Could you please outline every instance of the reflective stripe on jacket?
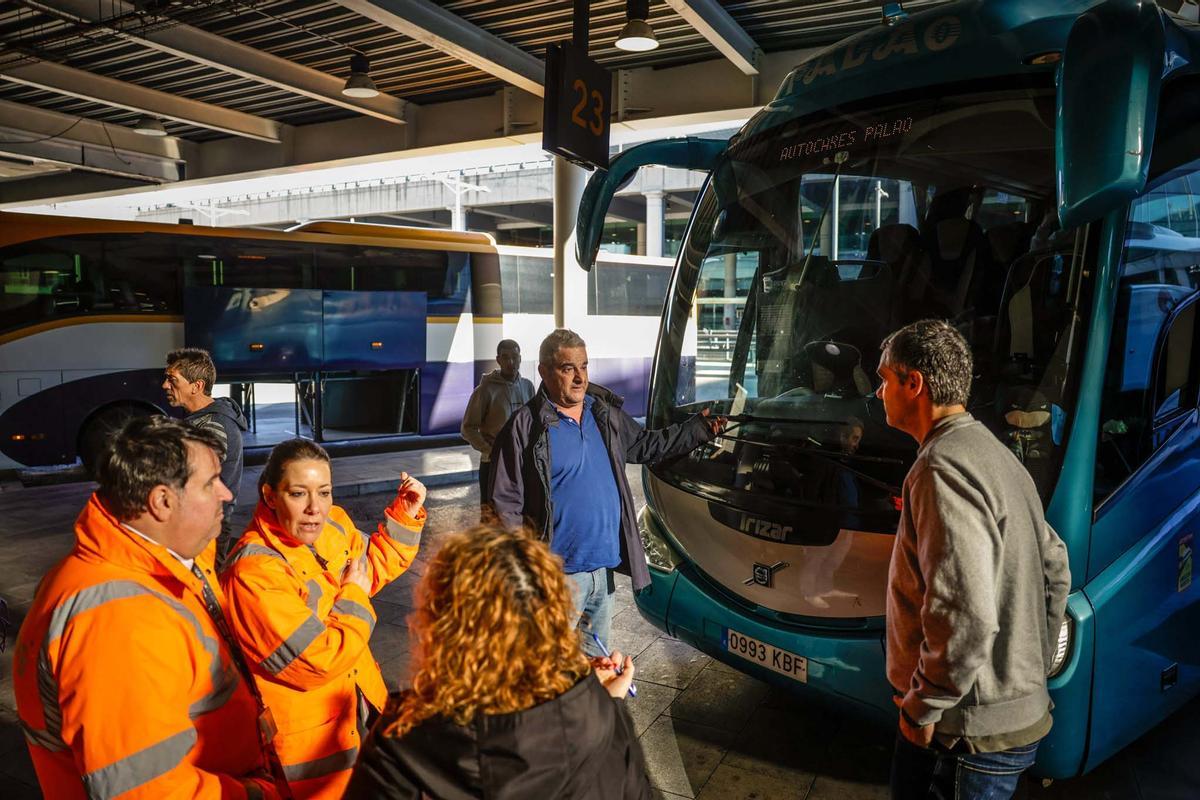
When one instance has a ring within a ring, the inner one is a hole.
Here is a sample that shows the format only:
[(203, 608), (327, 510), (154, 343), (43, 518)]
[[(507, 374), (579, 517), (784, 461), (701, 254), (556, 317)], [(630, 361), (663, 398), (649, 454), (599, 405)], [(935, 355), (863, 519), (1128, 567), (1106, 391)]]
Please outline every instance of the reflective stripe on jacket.
[(406, 571), (416, 554), (426, 514), (422, 508), (415, 519), (395, 519), (388, 514), (371, 536), (357, 530), (343, 509), (334, 505), (323, 530), (311, 548), (293, 538), (280, 527), (273, 511), (261, 502), (220, 577), (229, 599), (229, 618), (278, 728), (275, 743), (296, 798), (340, 798), (359, 750), (358, 693), (377, 709), (382, 709), (387, 699), (386, 684), (367, 644), (377, 619), (369, 597), (358, 585), (342, 585), (342, 575), (352, 562), (364, 556), (369, 566), (373, 594)]
[[(266, 774), (258, 734), (256, 705), (205, 608), (200, 581), (165, 548), (122, 527), (94, 494), (76, 521), (74, 550), (44, 577), (19, 634), (14, 658), (15, 688), (18, 712), (43, 793), (48, 798), (252, 798), (277, 796)], [(210, 545), (195, 563), (211, 576), (214, 545)]]

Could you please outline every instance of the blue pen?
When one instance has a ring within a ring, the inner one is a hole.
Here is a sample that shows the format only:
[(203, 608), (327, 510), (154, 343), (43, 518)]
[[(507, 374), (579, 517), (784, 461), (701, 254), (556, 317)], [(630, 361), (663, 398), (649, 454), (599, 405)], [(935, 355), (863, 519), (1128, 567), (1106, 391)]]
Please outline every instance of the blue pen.
[[(610, 657), (611, 654), (604, 644), (594, 632), (590, 634), (605, 657)], [(628, 692), (628, 696), (636, 698), (637, 694), (635, 685), (631, 683)], [(615, 670), (618, 675), (622, 674), (623, 670), (619, 664)]]

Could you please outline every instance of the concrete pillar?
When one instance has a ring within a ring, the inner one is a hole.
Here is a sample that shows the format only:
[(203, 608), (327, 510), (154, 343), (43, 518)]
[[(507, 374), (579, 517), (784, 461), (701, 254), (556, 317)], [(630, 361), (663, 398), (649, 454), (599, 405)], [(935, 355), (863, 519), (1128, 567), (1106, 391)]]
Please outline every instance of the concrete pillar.
[(554, 160), (554, 194), (553, 201), (554, 231), (554, 256), (553, 309), (556, 328), (576, 326), (587, 314), (587, 274), (578, 264), (575, 253), (577, 215), (588, 174), (584, 169), (556, 156)]
[(464, 190), (457, 188), (450, 188), (454, 195), (454, 204), (450, 209), (452, 213), (451, 229), (457, 231), (467, 231), (466, 218), (466, 212), (463, 202), (463, 198)]
[(662, 257), (664, 244), (664, 191), (649, 191), (644, 193), (646, 204), (646, 255), (653, 257)]
[[(724, 257), (724, 289), (723, 296), (727, 298), (737, 297), (736, 280), (736, 273), (737, 253), (727, 253)], [(729, 321), (723, 326), (726, 330), (737, 330), (736, 315), (736, 305), (727, 303), (724, 307), (723, 317)]]
[(636, 246), (634, 253), (638, 255), (646, 255), (646, 244), (647, 240), (646, 227), (645, 223), (636, 223)]

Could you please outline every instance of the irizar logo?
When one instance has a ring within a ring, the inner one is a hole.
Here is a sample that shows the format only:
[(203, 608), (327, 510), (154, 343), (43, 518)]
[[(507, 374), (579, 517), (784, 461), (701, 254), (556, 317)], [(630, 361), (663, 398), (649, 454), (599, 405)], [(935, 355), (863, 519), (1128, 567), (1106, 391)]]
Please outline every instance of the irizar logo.
[(758, 518), (742, 513), (739, 525), (740, 531), (754, 536), (780, 542), (786, 541), (787, 537), (793, 530), (793, 526), (787, 525)]
[(802, 67), (803, 73), (800, 79), (804, 85), (810, 85), (818, 78), (852, 71), (870, 61), (881, 62), (897, 55), (916, 56), (924, 53), (936, 53), (953, 46), (962, 36), (962, 21), (956, 16), (948, 15), (937, 18), (918, 31), (915, 24), (911, 22), (894, 27), (886, 37), (872, 37), (859, 39)]
[(769, 588), (773, 588), (773, 578), (775, 573), (790, 566), (789, 562), (779, 561), (769, 565), (756, 562), (753, 564), (751, 577), (743, 581), (744, 585), (757, 585)]

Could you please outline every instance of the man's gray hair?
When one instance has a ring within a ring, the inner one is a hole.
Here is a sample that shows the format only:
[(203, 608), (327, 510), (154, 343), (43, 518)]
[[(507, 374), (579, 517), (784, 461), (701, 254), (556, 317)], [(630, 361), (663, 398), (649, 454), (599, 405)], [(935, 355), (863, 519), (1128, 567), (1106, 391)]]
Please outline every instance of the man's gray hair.
[(568, 329), (556, 329), (543, 340), (539, 349), (539, 363), (552, 368), (555, 364), (554, 359), (559, 349), (586, 347), (584, 340), (576, 333)]
[(930, 319), (912, 323), (892, 333), (882, 342), (883, 363), (892, 368), (903, 381), (911, 371), (919, 371), (923, 376), (933, 404), (940, 406), (966, 405), (970, 391), (973, 369), (973, 358), (969, 345), (961, 334), (947, 321)]

